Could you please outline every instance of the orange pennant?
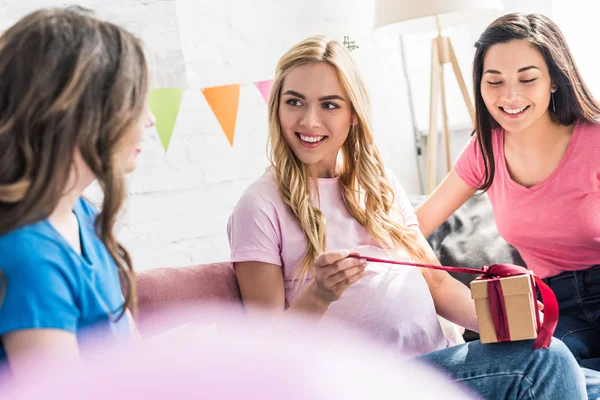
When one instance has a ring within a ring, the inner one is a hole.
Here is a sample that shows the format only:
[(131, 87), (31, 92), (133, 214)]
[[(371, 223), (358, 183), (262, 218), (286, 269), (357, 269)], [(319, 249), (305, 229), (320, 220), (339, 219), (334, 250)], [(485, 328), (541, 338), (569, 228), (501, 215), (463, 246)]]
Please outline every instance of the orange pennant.
[(202, 91), (207, 101), (225, 133), (226, 136), (229, 141), (231, 146), (233, 146), (240, 91), (240, 84), (233, 84), (224, 86), (214, 87), (203, 89)]

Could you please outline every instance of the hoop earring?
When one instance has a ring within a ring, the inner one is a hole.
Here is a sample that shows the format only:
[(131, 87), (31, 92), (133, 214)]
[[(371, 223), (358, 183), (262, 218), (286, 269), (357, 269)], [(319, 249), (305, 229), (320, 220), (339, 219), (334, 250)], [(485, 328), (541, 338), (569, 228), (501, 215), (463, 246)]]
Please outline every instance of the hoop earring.
[(554, 96), (554, 92), (551, 93), (552, 106), (553, 112), (557, 113), (556, 112), (555, 105)]

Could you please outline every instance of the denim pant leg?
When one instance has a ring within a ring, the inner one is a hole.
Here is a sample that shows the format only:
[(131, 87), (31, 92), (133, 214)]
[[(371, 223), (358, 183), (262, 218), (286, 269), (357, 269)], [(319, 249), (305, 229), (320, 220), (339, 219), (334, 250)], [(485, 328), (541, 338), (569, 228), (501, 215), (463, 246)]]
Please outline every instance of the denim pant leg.
[(581, 368), (585, 376), (586, 382), (586, 388), (588, 396), (588, 399), (593, 400), (600, 400), (600, 372), (596, 370), (593, 370), (585, 368)]
[(475, 341), (441, 350), (417, 357), (430, 365), (437, 368), (454, 382), (460, 383), (484, 399), (519, 399), (570, 400), (587, 399), (584, 371), (579, 366), (567, 347), (557, 339), (553, 339), (548, 350), (542, 349), (532, 350), (533, 340), (505, 343), (485, 344)]
[(565, 272), (557, 276), (545, 279), (556, 295), (559, 304), (560, 312), (559, 321), (554, 336), (562, 340), (572, 352), (581, 366), (600, 371), (600, 266), (595, 266), (586, 270)]

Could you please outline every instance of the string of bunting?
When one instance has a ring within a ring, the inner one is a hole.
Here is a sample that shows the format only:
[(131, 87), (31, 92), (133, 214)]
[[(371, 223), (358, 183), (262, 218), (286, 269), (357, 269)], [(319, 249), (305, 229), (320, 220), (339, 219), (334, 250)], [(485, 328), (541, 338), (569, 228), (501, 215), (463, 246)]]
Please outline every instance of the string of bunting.
[[(151, 90), (150, 99), (150, 108), (156, 119), (156, 129), (165, 152), (167, 151), (172, 137), (179, 112), (185, 88), (159, 88)], [(217, 119), (230, 145), (233, 146), (234, 140), (241, 84), (232, 84), (229, 85), (205, 88), (202, 92), (213, 113)], [(273, 82), (271, 79), (254, 83), (264, 100), (268, 102)]]
[[(181, 88), (161, 88), (151, 90), (150, 108), (156, 119), (156, 129), (165, 152), (167, 151), (170, 143), (185, 89)], [(241, 83), (202, 89), (205, 98), (218, 121), (229, 143), (233, 146), (239, 101)], [(255, 81), (254, 84), (260, 92), (263, 98), (267, 104), (274, 80)], [(350, 36), (344, 36), (343, 45), (351, 51), (359, 48), (354, 41), (350, 40)]]

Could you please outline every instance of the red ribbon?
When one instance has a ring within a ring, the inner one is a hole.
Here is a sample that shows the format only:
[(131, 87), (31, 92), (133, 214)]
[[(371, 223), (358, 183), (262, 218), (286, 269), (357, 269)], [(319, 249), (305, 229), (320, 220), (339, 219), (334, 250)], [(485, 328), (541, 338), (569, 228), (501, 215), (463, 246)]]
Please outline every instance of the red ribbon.
[(510, 335), (503, 292), (499, 277), (493, 277), (488, 280), (488, 298), (490, 310), (498, 310), (501, 312), (491, 312), (498, 342), (503, 342), (510, 341)]
[(537, 306), (535, 284), (539, 289), (544, 307), (544, 321), (540, 324), (539, 312), (535, 311), (538, 334), (534, 342), (534, 349), (549, 347), (552, 336), (558, 323), (559, 309), (557, 300), (553, 291), (538, 277), (534, 275), (532, 271), (521, 266), (510, 264), (496, 264), (489, 266), (484, 266), (480, 269), (453, 267), (415, 263), (368, 257), (352, 256), (358, 258), (362, 258), (369, 262), (373, 262), (420, 267), (458, 273), (475, 274), (481, 275), (478, 279), (488, 279), (488, 297), (493, 321), (496, 329), (498, 342), (510, 341), (508, 323), (500, 279), (513, 276), (529, 275), (532, 287), (533, 304)]

